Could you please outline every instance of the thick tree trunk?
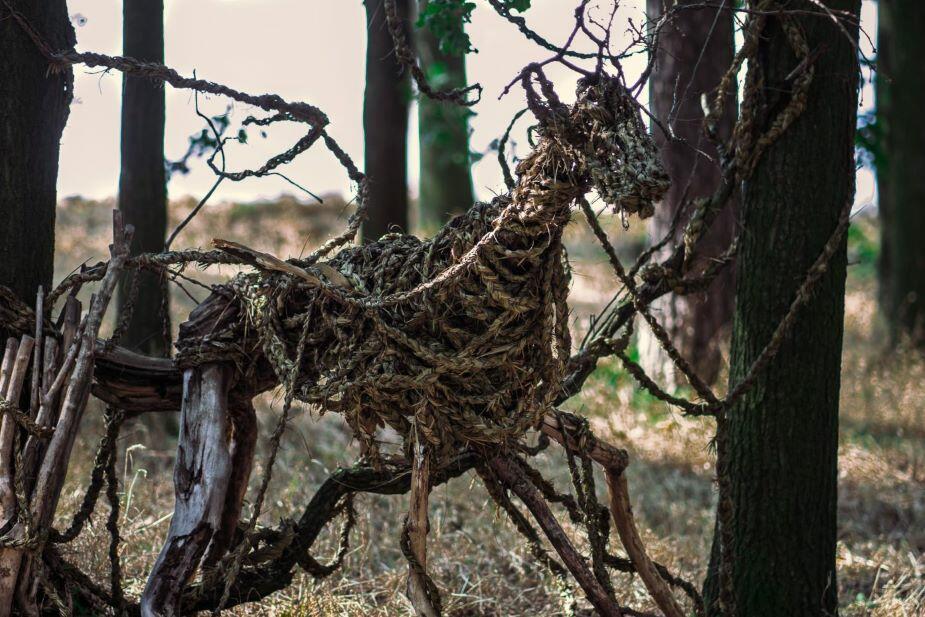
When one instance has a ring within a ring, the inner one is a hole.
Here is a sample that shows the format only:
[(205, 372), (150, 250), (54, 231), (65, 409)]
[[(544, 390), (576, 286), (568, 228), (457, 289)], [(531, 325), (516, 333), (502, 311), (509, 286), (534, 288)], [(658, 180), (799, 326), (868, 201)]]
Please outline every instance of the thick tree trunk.
[[(123, 79), (123, 91), (121, 125), (121, 170), (119, 186), (119, 207), (127, 224), (134, 224), (136, 231), (131, 253), (163, 251), (167, 224), (167, 198), (164, 153), (165, 96), (163, 85), (147, 78), (125, 75)], [(118, 303), (121, 314), (130, 298), (134, 275), (138, 276), (137, 293), (128, 326), (121, 341), (126, 347), (150, 355), (167, 356), (169, 342), (165, 335), (163, 307), (167, 290), (162, 275), (146, 271), (136, 271), (123, 278), (119, 287)], [(125, 0), (123, 7), (123, 54), (140, 60), (163, 63), (164, 53), (163, 0)]]
[[(669, 232), (675, 214), (685, 201), (713, 194), (722, 182), (716, 147), (703, 135), (702, 124), (704, 116), (701, 99), (704, 94), (712, 95), (731, 63), (734, 54), (733, 11), (702, 8), (681, 11), (660, 34), (656, 63), (650, 81), (650, 107), (654, 115), (686, 143), (668, 139), (658, 127), (653, 126), (653, 134), (672, 185), (649, 224), (652, 242), (657, 242)], [(707, 382), (715, 381), (722, 366), (721, 339), (727, 333), (733, 312), (734, 274), (732, 268), (727, 268), (705, 293), (694, 296), (669, 295), (653, 303), (653, 309), (683, 355), (691, 360), (695, 371)], [(735, 205), (722, 211), (699, 246), (703, 252), (700, 264), (704, 265), (726, 249), (736, 233)], [(675, 386), (680, 382), (672, 364), (650, 332), (644, 329), (641, 341), (643, 363), (648, 372)], [(729, 139), (736, 116), (734, 94), (717, 126), (717, 133), (724, 140)], [(650, 19), (657, 19), (663, 12), (665, 0), (648, 0), (647, 12)], [(700, 4), (699, 0), (682, 0), (676, 4)]]
[[(758, 375), (756, 383), (729, 412), (729, 459), (732, 507), (732, 583), (737, 615), (815, 617), (837, 614), (837, 590), (835, 566), (838, 414), (846, 264), (844, 240), (769, 367)], [(731, 384), (740, 381), (768, 342), (809, 269), (838, 225), (839, 217), (854, 194), (854, 137), (857, 104), (858, 62), (852, 40), (810, 0), (794, 0), (786, 4), (799, 28), (806, 34), (808, 50), (821, 50), (813, 62), (815, 72), (805, 110), (768, 150), (743, 188), (743, 233), (740, 245), (731, 362)], [(759, 131), (766, 131), (770, 121), (787, 101), (792, 84), (788, 77), (798, 64), (777, 17), (769, 17), (761, 38), (755, 66), (763, 72), (763, 105), (756, 120)], [(713, 559), (705, 599), (715, 612), (717, 559)], [(827, 7), (859, 14), (860, 0), (826, 0)], [(842, 19), (844, 29), (856, 38), (858, 26)]]
[[(49, 290), (53, 274), (54, 233), (59, 146), (73, 94), (73, 71), (68, 67), (50, 72), (49, 64), (15, 19), (10, 17), (6, 7), (0, 8), (0, 148), (0, 284), (9, 287), (29, 306), (34, 305), (37, 287), (42, 285)], [(76, 43), (64, 0), (24, 0), (13, 4), (54, 49), (69, 49)]]
[[(365, 240), (374, 240), (393, 230), (408, 232), (407, 140), (409, 108), (411, 92), (409, 78), (396, 58), (386, 19), (384, 0), (365, 0), (367, 21), (366, 84), (364, 99), (365, 170), (369, 183), (369, 214), (361, 232)], [(407, 40), (411, 41), (410, 24), (410, 0), (396, 0)]]
[[(474, 202), (469, 153), (469, 132), (468, 119), (471, 113), (470, 108), (432, 99), (421, 95), (418, 105), (420, 157), (420, 171), (417, 225), (428, 233), (436, 230), (453, 216), (467, 211)], [(418, 52), (430, 85), (437, 90), (463, 88), (467, 85), (465, 56), (445, 54), (439, 49), (438, 41), (428, 29), (415, 30)], [(421, 0), (420, 7), (424, 8), (430, 0)]]
[(915, 346), (925, 349), (925, 243), (922, 239), (925, 229), (925, 116), (922, 112), (925, 71), (922, 62), (925, 46), (922, 33), (925, 28), (925, 3), (918, 0), (880, 0), (881, 33), (888, 30), (886, 40), (878, 43), (882, 59), (886, 57), (885, 75), (878, 79), (878, 98), (887, 91), (887, 103), (880, 116), (885, 121), (886, 137), (883, 149), (886, 162), (886, 177), (879, 175), (881, 194), (887, 194), (887, 215), (884, 219), (884, 254), (888, 285), (886, 292), (888, 317), (894, 343), (908, 337)]

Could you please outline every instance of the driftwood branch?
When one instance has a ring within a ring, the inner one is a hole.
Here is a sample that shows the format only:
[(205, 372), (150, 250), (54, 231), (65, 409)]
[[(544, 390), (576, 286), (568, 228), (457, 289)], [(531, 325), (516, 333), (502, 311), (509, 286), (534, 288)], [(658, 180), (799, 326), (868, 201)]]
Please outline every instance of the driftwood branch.
[(85, 327), (81, 337), (79, 350), (63, 402), (59, 420), (39, 471), (32, 507), (38, 526), (44, 526), (50, 524), (65, 476), (69, 457), (90, 389), (94, 368), (94, 352), (98, 334), (104, 316), (129, 253), (129, 247), (134, 229), (123, 224), (121, 212), (113, 211), (113, 243), (110, 247), (111, 259), (106, 273), (91, 303)]
[(411, 482), (408, 517), (405, 524), (408, 543), (409, 574), (408, 581), (408, 595), (418, 617), (438, 617), (440, 610), (433, 584), (426, 573), (427, 561), (426, 539), (429, 531), (428, 504), (431, 487), (431, 458), (423, 443), (415, 438), (411, 475)]
[(610, 496), (611, 513), (621, 541), (633, 565), (656, 604), (667, 617), (684, 617), (685, 613), (678, 603), (667, 584), (648, 555), (635, 524), (629, 499), (628, 485), (624, 474), (605, 469), (606, 482)]
[(505, 457), (496, 457), (489, 461), (489, 466), (500, 482), (520, 499), (531, 513), (561, 558), (566, 567), (584, 591), (588, 599), (600, 615), (607, 617), (621, 617), (622, 613), (619, 607), (597, 580), (571, 541), (562, 529), (546, 502), (515, 462)]
[(175, 494), (174, 513), (164, 545), (152, 569), (141, 599), (142, 616), (153, 617), (180, 615), (183, 590), (198, 568), (207, 549), (221, 527), (224, 517), (227, 493), (232, 473), (232, 428), (228, 405), (228, 387), (231, 371), (229, 365), (209, 364), (199, 368), (187, 369), (184, 374), (184, 396), (181, 414), (178, 453), (174, 474)]
[[(36, 417), (43, 416), (41, 406), (47, 407), (42, 422), (53, 416), (57, 418), (55, 429), (39, 466), (30, 507), (30, 518), (36, 530), (47, 529), (51, 524), (66, 475), (71, 453), (90, 390), (94, 369), (94, 350), (99, 330), (129, 253), (133, 229), (130, 225), (125, 225), (120, 211), (113, 211), (113, 242), (110, 248), (111, 258), (96, 295), (92, 299), (84, 327), (77, 338), (75, 329), (73, 370), (68, 367), (67, 359), (44, 396)], [(30, 559), (23, 562), (24, 550), (15, 542), (31, 540), (25, 536), (27, 531), (23, 524), (17, 523), (7, 536), (14, 542), (0, 551), (0, 566), (10, 575), (0, 581), (0, 610), (11, 609), (21, 571), (29, 574), (32, 570)], [(67, 386), (59, 414), (49, 410), (55, 396), (55, 383)], [(38, 458), (38, 444), (30, 450), (27, 442), (26, 449), (30, 456)], [(35, 610), (30, 606), (24, 606), (26, 613)]]

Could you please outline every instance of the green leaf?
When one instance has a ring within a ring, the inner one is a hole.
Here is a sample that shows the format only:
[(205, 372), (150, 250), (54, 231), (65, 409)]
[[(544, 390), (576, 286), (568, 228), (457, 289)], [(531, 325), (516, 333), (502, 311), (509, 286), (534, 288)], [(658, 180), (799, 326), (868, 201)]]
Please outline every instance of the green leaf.
[(523, 12), (529, 9), (531, 5), (531, 0), (503, 0), (503, 4), (508, 8), (519, 12)]
[[(437, 40), (440, 51), (445, 54), (457, 56), (475, 52), (468, 35), (465, 31), (465, 24), (471, 22), (471, 15), (476, 5), (470, 0), (430, 0), (420, 13), (416, 24), (418, 28), (427, 28)], [(515, 0), (521, 3), (525, 0)]]

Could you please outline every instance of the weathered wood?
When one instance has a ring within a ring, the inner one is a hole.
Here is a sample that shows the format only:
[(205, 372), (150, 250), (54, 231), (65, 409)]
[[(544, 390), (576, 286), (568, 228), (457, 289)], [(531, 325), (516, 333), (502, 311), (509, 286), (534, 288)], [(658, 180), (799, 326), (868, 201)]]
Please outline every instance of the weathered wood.
[[(6, 342), (5, 351), (0, 368), (0, 396), (4, 396), (9, 383), (19, 344), (19, 341), (13, 337), (9, 337)], [(4, 612), (0, 606), (0, 613)]]
[(109, 349), (100, 344), (96, 357), (96, 367), (92, 392), (96, 397), (129, 413), (174, 412), (180, 410), (183, 391), (183, 375), (172, 360), (165, 358), (154, 358), (138, 354), (116, 346)]
[(42, 405), (46, 406), (51, 414), (47, 416), (47, 424), (56, 424), (59, 410), (60, 391), (69, 378), (79, 351), (82, 332), (86, 325), (80, 318), (82, 307), (81, 303), (75, 298), (68, 296), (63, 313), (64, 321), (61, 346), (59, 350), (62, 357), (57, 370), (51, 383), (44, 389)]
[(2, 364), (0, 364), (0, 395), (4, 395), (9, 382), (16, 356), (19, 343), (18, 339), (11, 337), (7, 339)]
[(67, 388), (55, 432), (50, 442), (39, 472), (32, 507), (37, 524), (44, 527), (51, 522), (67, 469), (69, 458), (90, 390), (90, 385), (94, 370), (94, 353), (98, 334), (104, 316), (129, 253), (128, 247), (133, 229), (123, 225), (121, 213), (113, 211), (113, 243), (110, 247), (111, 260), (97, 292), (91, 301), (85, 325), (80, 337), (80, 347)]
[(587, 443), (582, 446), (576, 437), (579, 427), (578, 419), (571, 414), (564, 412), (546, 413), (540, 426), (541, 432), (565, 447), (574, 452), (582, 451), (582, 447), (587, 451), (590, 458), (601, 465), (606, 469), (621, 471), (628, 465), (628, 456), (626, 451), (611, 445), (599, 439), (590, 432), (585, 436)]
[[(180, 411), (183, 389), (182, 371), (172, 359), (154, 358), (138, 354), (117, 346), (108, 349), (102, 348), (102, 342), (98, 344), (92, 394), (107, 403), (123, 410), (128, 414), (171, 412)], [(236, 398), (249, 399), (279, 384), (271, 368), (251, 377), (245, 387), (241, 384), (235, 384), (234, 390)]]
[[(123, 224), (121, 213), (113, 211), (113, 242), (110, 246), (111, 259), (97, 292), (92, 298), (84, 326), (72, 347), (79, 347), (70, 377), (66, 378), (67, 386), (56, 426), (39, 469), (31, 502), (32, 518), (37, 528), (46, 528), (51, 524), (67, 472), (70, 456), (87, 401), (93, 376), (95, 343), (105, 314), (129, 254), (129, 245), (134, 229)], [(0, 595), (0, 607), (8, 607), (12, 602), (23, 552), (14, 548), (0, 550), (0, 563), (9, 565), (11, 587), (1, 589), (9, 595)], [(11, 533), (15, 537), (24, 537), (24, 531), (21, 525), (16, 525)], [(66, 367), (62, 367), (59, 376), (64, 372)], [(55, 388), (53, 383), (48, 394)]]
[(605, 617), (621, 617), (621, 611), (594, 576), (581, 556), (561, 527), (544, 499), (518, 466), (509, 459), (502, 457), (497, 457), (488, 462), (490, 467), (498, 479), (521, 500), (533, 516), (565, 564), (585, 593), (588, 599), (598, 612)]
[(231, 471), (219, 528), (213, 537), (203, 562), (203, 567), (207, 568), (216, 565), (230, 547), (235, 535), (240, 518), (244, 499), (253, 465), (258, 429), (255, 410), (249, 399), (229, 402), (229, 410), (232, 426), (231, 448), (232, 452)]
[(622, 472), (605, 469), (605, 477), (610, 497), (611, 514), (621, 541), (633, 565), (656, 604), (666, 617), (684, 617), (685, 613), (678, 603), (667, 584), (658, 572), (653, 562), (649, 557), (636, 527), (632, 512), (626, 478)]
[[(68, 382), (70, 378), (80, 350), (82, 337), (80, 335), (84, 324), (81, 324), (77, 334), (78, 338), (72, 343), (64, 358), (61, 366), (48, 388), (48, 390), (43, 396), (42, 406), (47, 407), (51, 413), (56, 414), (58, 413), (59, 394)], [(53, 415), (52, 423), (57, 420), (57, 415)]]
[(44, 301), (44, 290), (40, 284), (37, 291), (34, 348), (32, 379), (30, 394), (29, 412), (34, 416), (37, 412), (39, 407), (39, 400), (41, 385), (41, 379), (42, 355), (44, 351), (43, 329)]
[[(15, 505), (15, 495), (13, 485), (13, 472), (12, 455), (14, 439), (18, 426), (14, 418), (8, 414), (4, 414), (0, 431), (0, 524), (5, 523), (14, 515)], [(18, 345), (16, 355), (6, 385), (2, 393), (3, 398), (18, 406), (18, 403), (24, 386), (35, 340), (30, 335), (24, 335)]]
[(40, 395), (43, 396), (49, 389), (56, 375), (58, 354), (58, 342), (53, 338), (47, 337), (44, 342)]
[(429, 496), (431, 488), (431, 459), (424, 445), (415, 439), (411, 475), (411, 483), (407, 524), (407, 531), (410, 549), (421, 570), (417, 570), (413, 564), (409, 565), (408, 595), (417, 617), (437, 617), (438, 611), (428, 596), (425, 579), (427, 562), (426, 540), (429, 529), (428, 508)]
[(184, 393), (181, 412), (178, 452), (174, 475), (175, 491), (175, 508), (167, 538), (149, 577), (141, 599), (141, 612), (144, 617), (172, 616), (181, 614), (180, 600), (185, 586), (195, 573), (209, 545), (221, 528), (233, 466), (232, 445), (233, 426), (229, 411), (228, 392), (232, 369), (231, 365), (211, 363), (184, 371)]
[[(237, 257), (262, 270), (286, 273), (311, 285), (321, 287), (323, 283), (319, 277), (294, 264), (281, 260), (273, 255), (255, 250), (235, 242), (219, 239), (213, 239), (212, 245), (216, 248)], [(315, 269), (323, 273), (330, 282), (341, 288), (352, 289), (350, 282), (340, 271), (327, 264), (320, 262), (313, 265)]]
[[(40, 395), (41, 404), (35, 419), (37, 425), (45, 427), (51, 427), (56, 419), (53, 416), (57, 408), (56, 404), (46, 404), (45, 396), (54, 380), (57, 368), (56, 364), (58, 344), (55, 339), (49, 337), (45, 339), (44, 350), (42, 384)], [(22, 451), (22, 469), (17, 471), (23, 476), (23, 482), (27, 497), (31, 497), (37, 474), (38, 463), (41, 459), (44, 453), (46, 441), (33, 435), (28, 435)]]
[[(628, 486), (623, 472), (629, 463), (626, 451), (609, 444), (589, 432), (585, 436), (584, 448), (589, 457), (604, 468), (606, 482), (610, 496), (611, 512), (618, 534), (634, 566), (657, 605), (667, 617), (683, 617), (684, 613), (673, 596), (667, 583), (662, 579), (648, 555), (635, 524), (629, 499)], [(576, 435), (579, 425), (574, 417), (564, 412), (545, 415), (540, 431), (572, 451), (580, 451), (580, 445)]]
[[(15, 436), (19, 428), (12, 416), (5, 413), (0, 430), (0, 521), (6, 529), (16, 516), (16, 500), (14, 483), (12, 454)], [(3, 550), (0, 554), (0, 617), (7, 617), (11, 614), (16, 585), (21, 553), (17, 551)], [(3, 397), (15, 404), (19, 401), (24, 386), (32, 350), (35, 340), (30, 336), (24, 334), (18, 346), (15, 360), (3, 393)], [(14, 538), (18, 537), (15, 525), (8, 535)]]

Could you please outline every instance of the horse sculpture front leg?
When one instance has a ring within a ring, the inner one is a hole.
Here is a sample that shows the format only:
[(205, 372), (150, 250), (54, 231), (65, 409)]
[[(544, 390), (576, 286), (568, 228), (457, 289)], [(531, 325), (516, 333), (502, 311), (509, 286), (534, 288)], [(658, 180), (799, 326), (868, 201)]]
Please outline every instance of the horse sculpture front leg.
[(150, 575), (141, 599), (141, 612), (144, 617), (164, 617), (180, 615), (183, 590), (201, 565), (215, 565), (228, 548), (238, 521), (253, 459), (256, 428), (254, 412), (249, 402), (236, 401), (229, 395), (234, 367), (226, 363), (211, 363), (184, 370), (179, 442), (174, 476), (175, 490), (175, 508), (167, 538)]

